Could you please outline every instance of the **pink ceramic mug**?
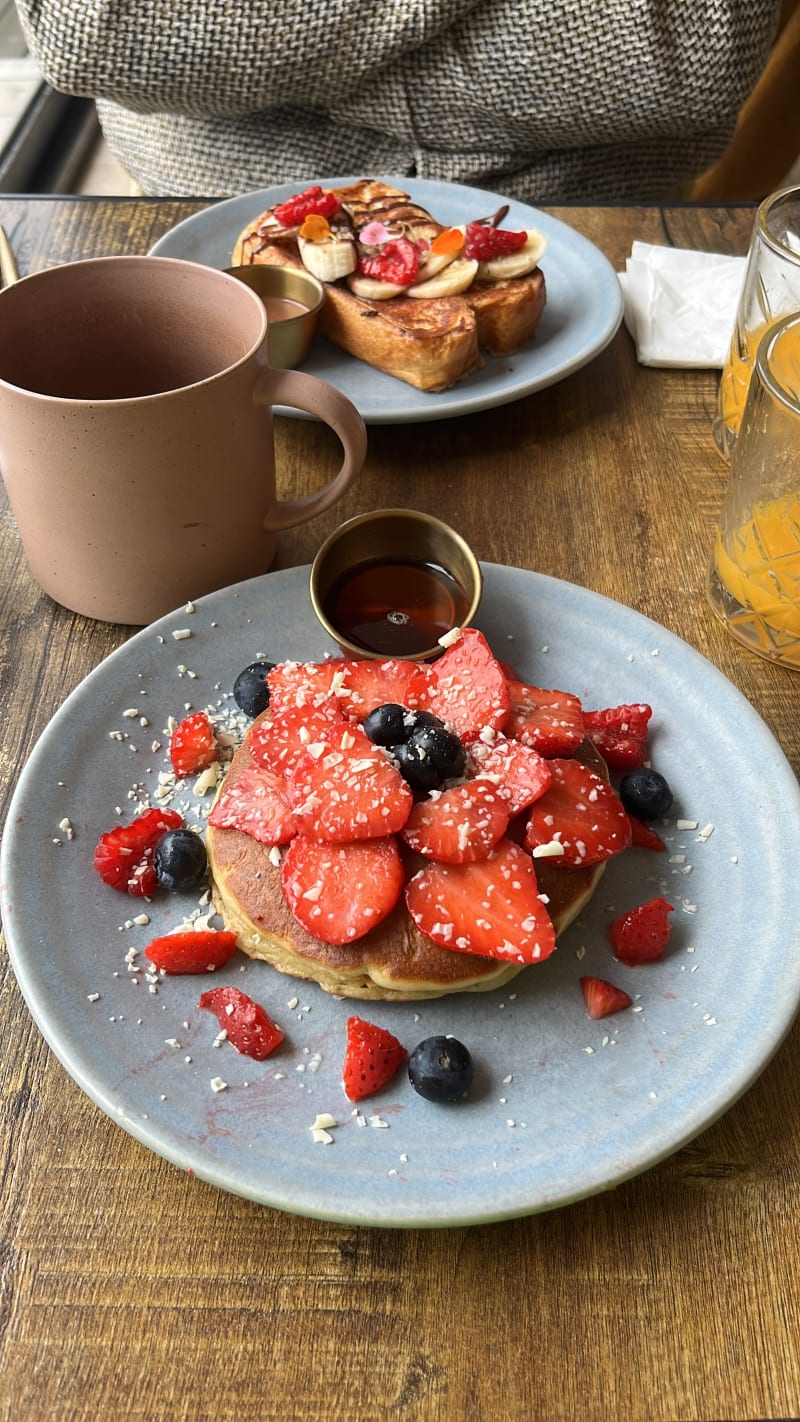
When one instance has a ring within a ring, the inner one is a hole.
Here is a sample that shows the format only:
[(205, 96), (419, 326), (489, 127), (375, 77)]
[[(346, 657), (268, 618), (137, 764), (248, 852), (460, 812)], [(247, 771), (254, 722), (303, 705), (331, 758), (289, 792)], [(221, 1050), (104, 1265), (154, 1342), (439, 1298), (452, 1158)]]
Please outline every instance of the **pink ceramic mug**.
[[(0, 467), (31, 570), (45, 591), (69, 609), (107, 621), (143, 625), (202, 594), (267, 571), (276, 551), (277, 531), (302, 523), (334, 504), (358, 473), (366, 454), (366, 431), (356, 408), (334, 388), (299, 371), (268, 367), (266, 313), (260, 298), (235, 278), (205, 266), (168, 258), (120, 256), (71, 263), (32, 275), (0, 292)], [(272, 406), (292, 406), (319, 417), (336, 431), (344, 450), (342, 466), (326, 486), (306, 499), (280, 502), (276, 494)]]

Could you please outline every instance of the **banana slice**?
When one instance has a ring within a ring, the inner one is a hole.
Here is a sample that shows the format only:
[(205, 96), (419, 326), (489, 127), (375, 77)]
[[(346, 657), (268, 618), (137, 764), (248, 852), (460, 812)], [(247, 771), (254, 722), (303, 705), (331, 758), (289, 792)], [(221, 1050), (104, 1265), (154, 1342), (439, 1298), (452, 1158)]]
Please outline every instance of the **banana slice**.
[(316, 242), (310, 241), (298, 236), (298, 246), (301, 259), (305, 268), (320, 281), (333, 282), (355, 271), (357, 263), (354, 239), (350, 236), (332, 237)]
[(348, 277), (347, 285), (353, 294), (363, 299), (376, 301), (385, 300), (407, 293), (408, 287), (359, 274), (353, 274)]
[(547, 246), (545, 237), (535, 229), (528, 229), (526, 243), (517, 251), (479, 262), (477, 280), (497, 282), (525, 275), (536, 267)]
[(444, 253), (435, 253), (431, 252), (419, 268), (415, 285), (425, 282), (436, 276), (456, 260), (460, 256), (460, 252)]
[(480, 265), (477, 261), (459, 258), (449, 263), (443, 270), (428, 280), (418, 280), (414, 286), (408, 288), (406, 294), (415, 298), (435, 298), (459, 294), (468, 289), (476, 277)]

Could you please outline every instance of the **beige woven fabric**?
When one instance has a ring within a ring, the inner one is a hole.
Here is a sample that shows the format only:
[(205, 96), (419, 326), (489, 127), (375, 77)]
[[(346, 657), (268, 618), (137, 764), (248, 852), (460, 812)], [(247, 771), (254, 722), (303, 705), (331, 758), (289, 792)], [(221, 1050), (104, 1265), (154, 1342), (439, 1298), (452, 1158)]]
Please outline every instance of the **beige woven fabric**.
[(109, 146), (147, 194), (224, 196), (279, 182), (340, 174), (408, 175), (465, 182), (535, 202), (663, 198), (721, 155), (739, 110), (765, 63), (777, 21), (780, 0), (357, 0), (34, 0), (17, 0), (32, 51), (54, 88), (94, 97)]

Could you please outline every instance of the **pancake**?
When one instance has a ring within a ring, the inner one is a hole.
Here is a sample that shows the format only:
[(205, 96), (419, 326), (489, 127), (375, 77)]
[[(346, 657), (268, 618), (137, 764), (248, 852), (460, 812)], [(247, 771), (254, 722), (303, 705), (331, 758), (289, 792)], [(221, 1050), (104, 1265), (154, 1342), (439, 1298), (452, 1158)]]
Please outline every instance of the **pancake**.
[[(402, 898), (390, 915), (362, 938), (343, 946), (327, 944), (309, 935), (292, 916), (280, 888), (280, 869), (268, 847), (241, 830), (207, 826), (206, 839), (215, 908), (247, 957), (266, 961), (286, 975), (318, 983), (326, 991), (339, 998), (409, 1001), (434, 998), (462, 991), (492, 991), (510, 982), (526, 966), (449, 951), (436, 945), (416, 928)], [(583, 868), (556, 868), (542, 858), (536, 862), (537, 883), (558, 936), (565, 930), (590, 900), (602, 875), (604, 864)], [(229, 786), (254, 763), (246, 743), (237, 750), (224, 781)], [(587, 740), (575, 755), (606, 781), (609, 775), (601, 757)], [(402, 848), (409, 876), (426, 861)]]

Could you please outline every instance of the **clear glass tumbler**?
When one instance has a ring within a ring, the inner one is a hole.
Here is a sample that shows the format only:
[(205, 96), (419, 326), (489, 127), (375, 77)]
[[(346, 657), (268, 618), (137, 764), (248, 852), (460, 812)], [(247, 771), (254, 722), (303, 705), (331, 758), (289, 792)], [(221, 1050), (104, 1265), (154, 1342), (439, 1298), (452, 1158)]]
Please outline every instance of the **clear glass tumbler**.
[(773, 323), (759, 342), (732, 462), (730, 480), (722, 506), (719, 527), (708, 575), (708, 594), (712, 608), (742, 645), (768, 659), (800, 670), (800, 310)]
[(800, 309), (800, 185), (781, 189), (765, 199), (757, 211), (740, 300), (728, 358), (721, 377), (713, 434), (718, 448), (725, 457), (731, 457), (737, 440), (756, 348), (766, 329), (781, 316)]

